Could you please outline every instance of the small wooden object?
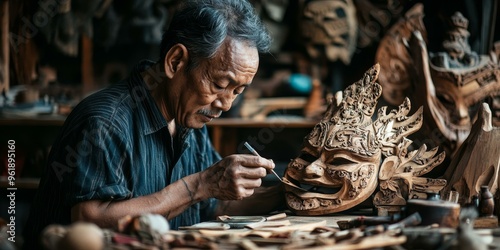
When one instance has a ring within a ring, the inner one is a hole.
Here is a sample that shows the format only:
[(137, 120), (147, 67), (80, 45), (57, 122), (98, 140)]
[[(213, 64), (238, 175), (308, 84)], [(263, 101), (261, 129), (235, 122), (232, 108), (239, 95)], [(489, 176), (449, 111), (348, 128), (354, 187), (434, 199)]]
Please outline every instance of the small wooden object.
[(498, 217), (494, 216), (490, 216), (492, 217), (479, 217), (475, 219), (473, 227), (476, 229), (489, 228), (497, 228), (499, 225), (498, 221)]
[(459, 224), (460, 204), (439, 200), (411, 199), (407, 201), (407, 212), (411, 214), (417, 212), (421, 215), (422, 221), (420, 225), (424, 226), (426, 225), (439, 224), (440, 227), (447, 227), (456, 228)]
[(494, 202), (493, 195), (489, 190), (488, 186), (481, 186), (480, 198), (479, 205), (478, 209), (479, 207), (480, 216), (485, 217), (491, 217), (493, 216), (494, 208)]

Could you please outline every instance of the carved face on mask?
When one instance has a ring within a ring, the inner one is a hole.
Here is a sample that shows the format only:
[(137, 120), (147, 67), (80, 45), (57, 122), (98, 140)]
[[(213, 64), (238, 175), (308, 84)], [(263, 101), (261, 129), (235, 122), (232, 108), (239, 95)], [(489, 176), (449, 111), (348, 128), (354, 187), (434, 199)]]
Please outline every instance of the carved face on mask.
[(340, 60), (345, 64), (349, 64), (356, 45), (356, 41), (357, 25), (354, 5), (351, 0), (312, 0), (302, 4), (301, 32), (308, 54), (313, 58), (317, 58), (324, 54), (329, 61), (335, 61)]
[(389, 115), (385, 115), (385, 108), (380, 109), (377, 121), (372, 121), (372, 116), (382, 91), (381, 87), (376, 81), (380, 66), (377, 64), (366, 72), (361, 80), (351, 85), (343, 92), (342, 97), (336, 96), (337, 101), (330, 104), (322, 120), (316, 125), (311, 133), (304, 139), (304, 147), (300, 155), (289, 163), (284, 176), (287, 204), (294, 212), (300, 215), (314, 215), (327, 214), (346, 210), (363, 202), (373, 193), (377, 186), (382, 154), (392, 154), (396, 143), (401, 141), (403, 137), (419, 129), (422, 121), (420, 112), (418, 116), (409, 118), (404, 115), (409, 112), (409, 105), (402, 105), (398, 111), (392, 111)]
[[(407, 14), (406, 19), (399, 22), (399, 26), (394, 26), (382, 40), (377, 56), (378, 61), (382, 62), (383, 73), (380, 77), (384, 87), (384, 98), (393, 105), (397, 105), (406, 94), (411, 98), (414, 105), (424, 107), (424, 124), (423, 129), (419, 131), (419, 143), (425, 142), (431, 146), (438, 146), (445, 151), (449, 162), (469, 134), (472, 124), (476, 117), (479, 104), (490, 98), (496, 99), (500, 94), (500, 66), (497, 59), (491, 59), (486, 55), (478, 55), (471, 50), (467, 40), (468, 36), (468, 20), (459, 13), (455, 13), (450, 19), (446, 38), (443, 42), (444, 51), (436, 53), (428, 53), (425, 39), (426, 35), (425, 27), (412, 25), (418, 23), (423, 23), (423, 10), (421, 7)], [(443, 174), (437, 172), (436, 177)], [(405, 48), (404, 51), (397, 48)]]

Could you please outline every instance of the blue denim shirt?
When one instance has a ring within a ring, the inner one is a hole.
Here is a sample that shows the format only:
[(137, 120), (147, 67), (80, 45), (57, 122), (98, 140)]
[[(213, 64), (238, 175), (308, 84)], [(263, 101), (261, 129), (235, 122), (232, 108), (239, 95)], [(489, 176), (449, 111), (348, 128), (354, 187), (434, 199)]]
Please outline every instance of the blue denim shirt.
[[(110, 201), (115, 200), (123, 200), (154, 193), (185, 176), (204, 170), (220, 159), (220, 155), (214, 150), (205, 127), (201, 129), (189, 129), (178, 126), (176, 136), (172, 137), (168, 130), (166, 121), (161, 114), (140, 74), (145, 68), (150, 66), (153, 62), (141, 62), (132, 73), (130, 77), (82, 100), (68, 117), (59, 136), (53, 145), (45, 173), (41, 181), (26, 227), (34, 230), (32, 235), (38, 235), (44, 227), (50, 224), (71, 224), (70, 209), (77, 203), (94, 199)], [(194, 224), (211, 217), (216, 204), (215, 198), (191, 206), (181, 214), (170, 221), (171, 228), (176, 229), (180, 226)]]

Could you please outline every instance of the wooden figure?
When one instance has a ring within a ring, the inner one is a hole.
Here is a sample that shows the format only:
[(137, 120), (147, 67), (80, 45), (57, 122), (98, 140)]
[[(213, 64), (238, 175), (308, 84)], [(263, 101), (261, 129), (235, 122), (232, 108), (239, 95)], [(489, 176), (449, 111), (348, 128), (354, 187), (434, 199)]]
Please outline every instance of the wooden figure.
[[(453, 190), (459, 193), (461, 198), (459, 201), (462, 205), (468, 204), (474, 196), (478, 196), (481, 204), (481, 187), (486, 186), (493, 195), (498, 192), (500, 160), (500, 148), (499, 144), (500, 138), (500, 127), (492, 126), (492, 114), (488, 105), (483, 103), (479, 112), (479, 116), (472, 128), (470, 135), (457, 152), (456, 156), (447, 169), (443, 177), (449, 181), (447, 186), (443, 190), (444, 193)], [(497, 211), (496, 216), (500, 215)]]

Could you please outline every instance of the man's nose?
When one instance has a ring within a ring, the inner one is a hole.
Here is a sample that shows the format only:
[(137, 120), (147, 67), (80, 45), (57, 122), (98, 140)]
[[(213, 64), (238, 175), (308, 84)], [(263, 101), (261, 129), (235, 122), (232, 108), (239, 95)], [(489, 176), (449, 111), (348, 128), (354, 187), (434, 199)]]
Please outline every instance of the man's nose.
[(214, 106), (219, 109), (225, 112), (229, 110), (231, 107), (234, 100), (234, 98), (233, 96), (229, 94), (224, 94), (226, 95), (220, 95), (214, 102)]

